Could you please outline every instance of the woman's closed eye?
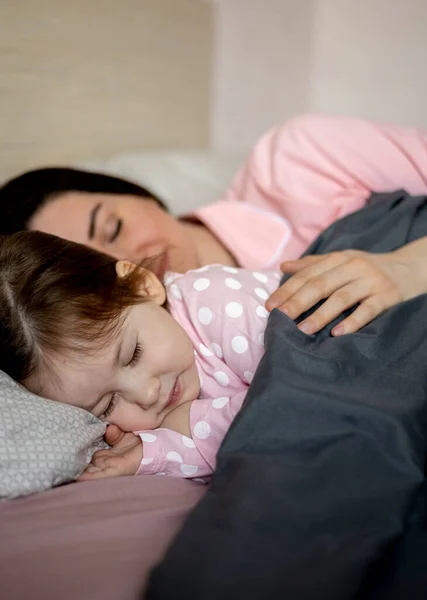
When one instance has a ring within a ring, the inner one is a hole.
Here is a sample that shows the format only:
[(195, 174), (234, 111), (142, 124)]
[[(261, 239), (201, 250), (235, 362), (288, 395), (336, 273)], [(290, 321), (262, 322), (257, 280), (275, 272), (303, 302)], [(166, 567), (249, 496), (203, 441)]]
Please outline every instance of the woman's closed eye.
[(123, 223), (122, 219), (116, 219), (113, 231), (112, 232), (109, 236), (108, 241), (109, 243), (113, 243), (117, 239), (120, 234), (123, 224)]
[(101, 239), (104, 244), (111, 244), (115, 242), (120, 234), (122, 230), (123, 224), (123, 220), (117, 217), (116, 213), (112, 212), (105, 216), (106, 217), (99, 229)]

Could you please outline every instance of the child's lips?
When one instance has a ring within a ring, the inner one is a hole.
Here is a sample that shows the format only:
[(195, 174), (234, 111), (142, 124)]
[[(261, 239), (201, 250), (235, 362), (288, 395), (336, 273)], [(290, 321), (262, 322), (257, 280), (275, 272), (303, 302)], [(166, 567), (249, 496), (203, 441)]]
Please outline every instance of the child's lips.
[(165, 408), (170, 408), (176, 405), (178, 402), (180, 398), (181, 392), (181, 387), (179, 381), (179, 379), (177, 378), (173, 387), (170, 393), (167, 404), (166, 404)]

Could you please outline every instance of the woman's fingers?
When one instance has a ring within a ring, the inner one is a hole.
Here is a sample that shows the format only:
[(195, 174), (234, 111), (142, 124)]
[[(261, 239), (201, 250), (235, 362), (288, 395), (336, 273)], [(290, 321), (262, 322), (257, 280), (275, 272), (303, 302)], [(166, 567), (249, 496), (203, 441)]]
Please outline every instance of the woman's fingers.
[[(358, 276), (347, 262), (315, 276), (311, 275), (288, 300), (281, 305), (277, 307), (291, 318), (296, 319), (302, 314), (314, 306), (320, 301), (331, 296), (335, 291), (338, 295), (335, 299), (334, 304), (338, 303), (347, 308), (366, 296), (363, 284), (360, 290), (357, 286), (353, 286), (350, 290), (344, 288)], [(313, 328), (313, 332), (321, 328)]]
[(297, 272), (306, 267), (311, 266), (325, 259), (325, 255), (308, 255), (296, 260), (286, 261), (280, 264), (280, 268), (283, 273), (293, 273)]
[(396, 304), (401, 300), (398, 294), (392, 295), (388, 292), (372, 296), (363, 301), (352, 314), (337, 325), (332, 331), (332, 335), (337, 336), (347, 334), (354, 333), (369, 323), (387, 309)]
[[(352, 281), (350, 277), (347, 284), (334, 293), (311, 315), (297, 326), (300, 330), (307, 334), (312, 334), (319, 331), (345, 311), (366, 298), (366, 291), (364, 287), (364, 282), (360, 280)], [(336, 329), (335, 335), (339, 335), (347, 332)], [(332, 286), (334, 290), (337, 288)]]
[[(293, 318), (296, 318), (295, 312), (301, 314), (303, 310), (299, 310), (297, 305), (290, 308), (287, 304), (290, 299), (308, 282), (310, 282), (321, 275), (327, 273), (339, 265), (346, 262), (349, 258), (343, 253), (332, 253), (328, 255), (319, 257), (305, 257), (299, 261), (302, 265), (306, 258), (320, 258), (321, 260), (310, 261), (306, 264), (271, 295), (266, 304), (266, 308), (271, 311), (274, 308), (278, 308)], [(312, 303), (309, 307), (313, 306)]]
[(327, 300), (299, 326), (306, 333), (316, 333), (347, 309), (360, 304), (354, 312), (333, 329), (333, 335), (340, 335), (357, 331), (387, 309), (405, 300), (426, 292), (427, 288), (424, 265), (422, 261), (427, 241), (423, 241), (422, 246), (419, 240), (399, 250), (382, 254), (351, 250), (341, 251), (315, 257), (307, 256), (299, 260), (282, 263), (282, 271), (294, 274), (266, 302), (267, 310), (277, 308), (295, 319), (314, 306), (321, 300)]

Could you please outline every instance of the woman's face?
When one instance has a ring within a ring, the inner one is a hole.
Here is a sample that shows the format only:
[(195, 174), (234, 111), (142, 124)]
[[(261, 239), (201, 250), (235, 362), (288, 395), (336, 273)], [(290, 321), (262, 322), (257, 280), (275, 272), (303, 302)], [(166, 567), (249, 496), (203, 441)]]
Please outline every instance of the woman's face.
[(201, 266), (196, 247), (185, 226), (165, 211), (152, 199), (128, 195), (86, 193), (82, 192), (66, 192), (45, 205), (35, 214), (30, 223), (30, 229), (35, 229), (86, 245), (120, 259), (126, 259), (136, 263), (145, 258), (158, 256), (164, 253), (165, 259), (162, 263), (162, 270), (181, 272)]

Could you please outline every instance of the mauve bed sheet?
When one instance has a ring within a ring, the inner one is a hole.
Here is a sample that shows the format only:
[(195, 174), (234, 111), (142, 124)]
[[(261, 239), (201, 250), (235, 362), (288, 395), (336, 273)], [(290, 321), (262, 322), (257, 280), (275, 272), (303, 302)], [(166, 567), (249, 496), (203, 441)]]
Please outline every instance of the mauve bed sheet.
[(128, 477), (67, 485), (34, 496), (0, 503), (0, 597), (6, 600), (102, 600), (135, 600), (140, 598), (151, 568), (162, 556), (187, 515), (204, 493), (205, 486), (185, 480), (163, 477)]

